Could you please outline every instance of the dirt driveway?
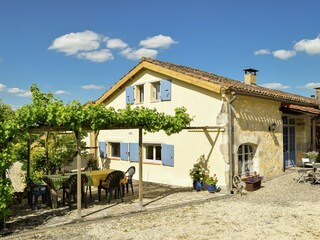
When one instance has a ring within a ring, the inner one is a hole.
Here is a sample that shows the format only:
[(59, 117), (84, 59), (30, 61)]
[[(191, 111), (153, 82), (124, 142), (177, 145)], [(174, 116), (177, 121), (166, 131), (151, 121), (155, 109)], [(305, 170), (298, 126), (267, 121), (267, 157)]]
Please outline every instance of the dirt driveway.
[(21, 239), (116, 239), (122, 240), (131, 239), (255, 239), (320, 239), (320, 185), (297, 183), (292, 179), (296, 177), (296, 172), (288, 171), (281, 176), (264, 182), (261, 189), (244, 195), (234, 195), (230, 197), (212, 198), (202, 201), (196, 201), (165, 208), (155, 208), (148, 211), (135, 213), (79, 223), (48, 228), (43, 231), (32, 232), (4, 237), (4, 238)]

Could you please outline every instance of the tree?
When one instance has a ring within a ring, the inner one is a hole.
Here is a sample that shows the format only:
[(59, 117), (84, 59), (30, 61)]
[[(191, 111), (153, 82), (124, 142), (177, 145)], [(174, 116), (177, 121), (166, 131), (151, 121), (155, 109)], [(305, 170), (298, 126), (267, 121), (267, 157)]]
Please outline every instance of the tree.
[(9, 105), (4, 104), (0, 99), (0, 137), (1, 135), (0, 142), (0, 223), (10, 212), (9, 206), (12, 200), (12, 187), (10, 179), (6, 178), (6, 172), (12, 164), (12, 155), (14, 147), (14, 142), (15, 138), (18, 134), (18, 130), (16, 124), (14, 120), (14, 112)]

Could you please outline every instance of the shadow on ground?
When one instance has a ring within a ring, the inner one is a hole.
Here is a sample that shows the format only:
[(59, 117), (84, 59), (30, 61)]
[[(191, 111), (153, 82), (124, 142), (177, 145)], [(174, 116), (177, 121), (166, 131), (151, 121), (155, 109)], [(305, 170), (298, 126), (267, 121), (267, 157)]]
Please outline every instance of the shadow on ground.
[[(66, 218), (72, 213), (67, 206), (63, 206), (61, 200), (62, 192), (58, 192), (59, 197), (58, 208), (54, 209), (51, 208), (39, 200), (38, 209), (36, 210), (32, 210), (27, 202), (26, 198), (19, 204), (12, 205), (12, 214), (6, 222), (6, 226), (7, 230), (2, 234), (8, 235), (22, 231), (31, 230), (35, 229), (45, 224), (52, 219), (59, 217)], [(123, 200), (123, 203), (121, 203), (120, 199), (112, 197), (111, 200), (111, 204), (107, 204), (104, 192), (102, 192), (102, 197), (100, 202), (98, 202), (98, 194), (96, 189), (93, 189), (92, 194), (92, 200), (88, 195), (87, 198), (88, 208), (85, 213), (84, 217), (93, 216), (99, 212), (111, 208), (122, 206), (121, 204), (134, 204), (139, 197), (139, 188), (138, 181), (134, 181), (133, 188), (134, 186), (134, 194), (131, 193), (131, 189), (129, 187), (129, 193), (125, 192)], [(194, 190), (190, 187), (181, 187), (145, 182), (143, 184), (143, 198), (148, 198), (149, 202), (145, 204), (145, 206), (158, 201), (166, 197), (176, 193), (187, 192), (191, 192)], [(76, 209), (76, 203), (73, 204), (73, 209)], [(100, 208), (93, 208), (96, 204)]]

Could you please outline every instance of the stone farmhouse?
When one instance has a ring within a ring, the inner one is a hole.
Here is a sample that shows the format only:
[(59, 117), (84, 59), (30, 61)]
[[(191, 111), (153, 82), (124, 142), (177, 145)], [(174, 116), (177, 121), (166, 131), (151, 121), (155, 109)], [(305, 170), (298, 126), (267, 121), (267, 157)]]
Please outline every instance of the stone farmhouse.
[[(316, 97), (310, 98), (262, 87), (257, 84), (257, 69), (244, 69), (244, 81), (238, 81), (193, 68), (143, 57), (140, 62), (99, 98), (95, 102), (115, 109), (124, 108), (128, 104), (156, 109), (167, 114), (173, 114), (176, 107), (186, 107), (188, 113), (194, 118), (190, 127), (177, 134), (167, 136), (164, 132), (143, 134), (143, 180), (153, 182), (184, 186), (192, 186), (192, 181), (189, 175), (189, 171), (199, 158), (204, 157), (208, 164), (210, 175), (216, 174), (219, 179), (219, 185), (231, 190), (233, 176), (255, 172), (266, 178), (276, 176), (293, 164), (301, 165), (301, 159), (307, 150), (316, 149), (316, 139), (317, 133), (316, 118), (320, 114), (319, 102)], [(99, 148), (101, 154), (92, 147), (92, 152), (96, 155), (100, 166), (104, 164), (113, 169), (125, 170), (130, 166), (138, 166), (138, 130), (134, 129), (126, 130), (105, 130), (100, 132), (98, 136), (92, 133), (87, 139), (88, 145)]]

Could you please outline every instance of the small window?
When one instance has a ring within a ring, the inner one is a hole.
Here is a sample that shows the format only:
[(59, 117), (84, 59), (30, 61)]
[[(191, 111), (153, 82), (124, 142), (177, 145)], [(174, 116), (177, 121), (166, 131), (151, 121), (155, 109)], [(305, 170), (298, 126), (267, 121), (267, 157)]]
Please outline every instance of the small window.
[(110, 148), (111, 157), (120, 157), (120, 143), (110, 143), (110, 147), (111, 149)]
[(244, 145), (240, 145), (238, 149), (238, 174), (241, 175), (249, 175), (252, 171), (253, 173), (253, 162), (252, 164), (253, 156), (253, 148), (252, 146), (247, 144), (242, 144)]
[(152, 83), (152, 101), (156, 101), (160, 100), (160, 82), (161, 81)]
[(161, 161), (162, 160), (161, 151), (161, 145), (146, 145), (145, 147), (146, 155), (145, 153), (146, 159), (147, 160), (157, 160)]
[(136, 103), (143, 103), (144, 101), (144, 85), (137, 85), (136, 88)]

